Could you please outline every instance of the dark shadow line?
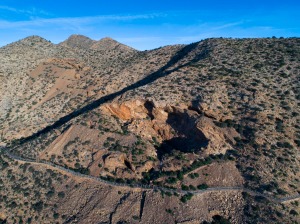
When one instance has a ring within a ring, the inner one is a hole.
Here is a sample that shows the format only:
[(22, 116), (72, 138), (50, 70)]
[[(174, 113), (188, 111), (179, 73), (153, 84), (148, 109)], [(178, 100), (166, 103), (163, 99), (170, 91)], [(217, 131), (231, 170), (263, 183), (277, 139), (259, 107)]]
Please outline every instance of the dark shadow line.
[(109, 94), (98, 99), (89, 104), (62, 117), (52, 124), (35, 133), (30, 136), (16, 140), (21, 144), (31, 140), (56, 128), (60, 127), (64, 124), (77, 117), (98, 107), (103, 104), (114, 99), (119, 96), (127, 92), (149, 84), (155, 81), (160, 78), (164, 77), (175, 71), (179, 70), (181, 68), (189, 65), (207, 57), (209, 52), (207, 45), (207, 40), (202, 41), (204, 50), (202, 50), (200, 54), (196, 55), (193, 59), (186, 63), (178, 66), (170, 70), (167, 70), (180, 61), (192, 51), (197, 48), (200, 42), (193, 43), (184, 47), (180, 50), (171, 58), (167, 64), (155, 72), (154, 72), (143, 79), (138, 81), (137, 82), (126, 87), (114, 93)]

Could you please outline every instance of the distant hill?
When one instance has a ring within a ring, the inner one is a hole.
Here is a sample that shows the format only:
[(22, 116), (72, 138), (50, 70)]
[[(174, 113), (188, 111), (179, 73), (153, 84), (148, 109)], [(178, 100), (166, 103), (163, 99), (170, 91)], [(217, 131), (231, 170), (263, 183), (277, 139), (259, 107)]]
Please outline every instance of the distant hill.
[(104, 51), (111, 50), (127, 51), (137, 51), (132, 48), (120, 43), (113, 39), (108, 37), (106, 37), (94, 43), (91, 47), (93, 49), (100, 50)]
[(60, 45), (73, 48), (87, 49), (91, 48), (91, 46), (97, 42), (85, 36), (81, 35), (71, 35), (68, 39), (60, 43)]
[(123, 51), (121, 52), (127, 51), (131, 52), (132, 51), (137, 51), (132, 48), (120, 43), (113, 39), (108, 37), (102, 38), (101, 40), (97, 41), (91, 39), (85, 36), (81, 35), (71, 35), (68, 39), (60, 43), (60, 45), (73, 48), (86, 49), (84, 50), (91, 49), (92, 49), (100, 51), (110, 51), (108, 50)]

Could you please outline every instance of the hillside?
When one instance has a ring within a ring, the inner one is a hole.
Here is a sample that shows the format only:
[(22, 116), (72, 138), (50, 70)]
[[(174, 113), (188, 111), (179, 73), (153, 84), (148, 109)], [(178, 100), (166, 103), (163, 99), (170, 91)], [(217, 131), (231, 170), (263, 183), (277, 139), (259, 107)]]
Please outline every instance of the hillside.
[(67, 39), (59, 44), (65, 47), (73, 48), (86, 49), (90, 49), (93, 44), (95, 44), (96, 41), (93, 40), (85, 36), (81, 35), (72, 35)]
[(95, 41), (80, 35), (73, 35), (65, 41), (56, 45), (36, 36), (30, 37), (0, 48), (0, 77), (1, 81), (0, 120), (1, 167), (0, 218), (10, 223), (18, 222), (47, 223), (274, 223), (300, 223), (299, 207), (300, 189), (299, 155), (300, 137), (300, 88), (299, 84), (300, 64), (300, 38), (233, 39), (213, 38), (186, 45), (167, 46), (149, 51), (137, 51), (110, 38)]

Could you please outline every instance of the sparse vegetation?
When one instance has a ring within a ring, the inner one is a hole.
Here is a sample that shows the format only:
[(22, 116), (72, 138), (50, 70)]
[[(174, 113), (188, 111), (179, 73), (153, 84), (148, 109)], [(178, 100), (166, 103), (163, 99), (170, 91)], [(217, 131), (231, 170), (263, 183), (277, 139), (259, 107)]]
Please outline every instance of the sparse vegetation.
[[(228, 187), (240, 186), (276, 198), (282, 198), (300, 193), (298, 152), (300, 143), (299, 110), (300, 91), (298, 85), (300, 42), (298, 38), (246, 39), (208, 39), (197, 43), (164, 47), (150, 51), (140, 52), (108, 39), (98, 42), (83, 38), (84, 42), (70, 40), (59, 45), (54, 45), (38, 37), (30, 37), (0, 49), (1, 60), (0, 75), (4, 74), (5, 78), (1, 83), (0, 122), (0, 142), (13, 146), (10, 150), (16, 155), (29, 160), (51, 164), (41, 166), (31, 163), (17, 162), (0, 153), (0, 222), (15, 223), (73, 222), (96, 214), (85, 208), (96, 209), (99, 222), (110, 222), (120, 210), (128, 215), (119, 223), (142, 222), (150, 215), (143, 212), (144, 202), (151, 210), (154, 206), (175, 206), (162, 208), (163, 216), (180, 220), (186, 214), (183, 208), (199, 205), (199, 197), (187, 192), (203, 191), (212, 186)], [(226, 192), (225, 196), (235, 200), (226, 199), (226, 206), (220, 201), (217, 193), (211, 193), (208, 202), (213, 211), (220, 211), (220, 215), (203, 214), (213, 223), (283, 223), (298, 223), (299, 217), (298, 202), (283, 204), (271, 203), (263, 197), (243, 194), (243, 201), (237, 192)], [(82, 181), (81, 174), (108, 181), (111, 185), (94, 184), (93, 179)], [(143, 193), (125, 188), (120, 191), (119, 184), (129, 187), (146, 186)], [(78, 175), (65, 174), (63, 170), (57, 171), (54, 166), (60, 166)], [(110, 206), (103, 217), (103, 204)], [(191, 218), (198, 220), (200, 213), (194, 213)], [(166, 221), (158, 213), (158, 220)], [(177, 202), (186, 204), (175, 207)], [(140, 214), (133, 212), (140, 209)]]

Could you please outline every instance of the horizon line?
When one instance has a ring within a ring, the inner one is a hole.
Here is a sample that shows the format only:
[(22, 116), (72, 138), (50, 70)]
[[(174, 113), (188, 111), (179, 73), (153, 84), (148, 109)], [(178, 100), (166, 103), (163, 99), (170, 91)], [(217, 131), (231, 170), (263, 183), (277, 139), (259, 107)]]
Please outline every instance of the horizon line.
[[(279, 37), (275, 36), (255, 37), (226, 37), (212, 37), (200, 38), (199, 40), (184, 44), (180, 43), (171, 44), (167, 44), (159, 47), (148, 49), (140, 50), (133, 47), (123, 42), (122, 39), (125, 40), (131, 39), (132, 40), (136, 39), (140, 39), (139, 37), (125, 38), (114, 38), (107, 36), (105, 36), (99, 39), (95, 39), (83, 34), (72, 34), (67, 38), (62, 41), (55, 42), (40, 35), (37, 35), (33, 34), (17, 40), (13, 41), (9, 43), (0, 44), (0, 48), (2, 48), (11, 44), (27, 39), (31, 37), (37, 37), (45, 40), (55, 45), (58, 45), (69, 39), (70, 37), (75, 36), (81, 36), (89, 39), (93, 41), (100, 41), (106, 38), (112, 39), (113, 40), (119, 43), (127, 46), (139, 51), (145, 51), (152, 50), (168, 46), (179, 45), (187, 45), (206, 40), (213, 39), (231, 39), (235, 40), (242, 39), (295, 39), (300, 38), (300, 36), (281, 36)], [(141, 39), (146, 39), (142, 37)], [(158, 37), (154, 37), (155, 38), (160, 38)], [(154, 38), (152, 37), (150, 37), (150, 38)]]

